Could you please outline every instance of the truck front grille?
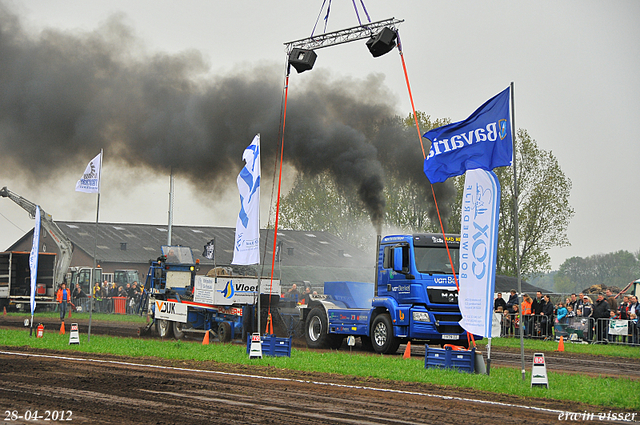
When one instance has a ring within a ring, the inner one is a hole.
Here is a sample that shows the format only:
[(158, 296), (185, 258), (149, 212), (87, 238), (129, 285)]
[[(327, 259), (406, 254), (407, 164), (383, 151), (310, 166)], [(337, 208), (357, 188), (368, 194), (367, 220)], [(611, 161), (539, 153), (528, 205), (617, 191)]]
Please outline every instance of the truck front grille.
[(437, 325), (436, 328), (440, 333), (445, 334), (459, 334), (465, 331), (458, 325)]
[(434, 317), (436, 321), (454, 322), (458, 322), (462, 319), (462, 315), (458, 313), (459, 314), (443, 314), (433, 313)]
[(455, 289), (451, 290), (443, 289), (427, 288), (427, 294), (430, 302), (436, 304), (458, 304), (458, 294)]

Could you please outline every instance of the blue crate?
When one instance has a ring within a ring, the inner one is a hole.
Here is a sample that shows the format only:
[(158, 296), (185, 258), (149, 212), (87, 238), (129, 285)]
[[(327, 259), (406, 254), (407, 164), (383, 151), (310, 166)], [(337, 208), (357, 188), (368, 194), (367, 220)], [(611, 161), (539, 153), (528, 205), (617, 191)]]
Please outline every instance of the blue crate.
[[(266, 334), (261, 337), (262, 351), (263, 356), (284, 356), (291, 357), (291, 344), (292, 338), (283, 338), (275, 337), (275, 335), (266, 335)], [(250, 352), (251, 340), (251, 336), (248, 334), (247, 345), (247, 354), (251, 353)]]
[(443, 349), (435, 348), (431, 348), (427, 345), (425, 345), (425, 368), (440, 368), (455, 369), (459, 371), (470, 373), (474, 373), (475, 369), (475, 348), (468, 350), (452, 350), (450, 346)]

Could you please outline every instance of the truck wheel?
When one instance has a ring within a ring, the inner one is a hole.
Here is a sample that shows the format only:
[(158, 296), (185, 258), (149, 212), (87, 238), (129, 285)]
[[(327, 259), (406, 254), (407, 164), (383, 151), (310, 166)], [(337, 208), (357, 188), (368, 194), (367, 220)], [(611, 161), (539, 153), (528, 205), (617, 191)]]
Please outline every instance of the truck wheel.
[(161, 319), (157, 319), (156, 322), (156, 330), (158, 334), (162, 339), (167, 338), (171, 336), (172, 329), (171, 322)]
[(218, 327), (218, 335), (220, 342), (226, 343), (231, 341), (231, 327), (229, 323), (227, 322), (221, 322)]
[(371, 340), (373, 348), (376, 353), (388, 354), (392, 354), (396, 352), (400, 344), (399, 339), (394, 337), (393, 333), (393, 329), (390, 316), (387, 314), (379, 314), (374, 320), (371, 333)]
[(183, 330), (185, 324), (178, 322), (173, 322), (173, 333), (175, 338), (179, 340), (181, 340), (185, 338), (185, 333)]
[(305, 330), (305, 339), (308, 347), (313, 349), (322, 348), (326, 348), (330, 346), (328, 331), (328, 326), (326, 312), (322, 307), (315, 307), (309, 314), (306, 321)]

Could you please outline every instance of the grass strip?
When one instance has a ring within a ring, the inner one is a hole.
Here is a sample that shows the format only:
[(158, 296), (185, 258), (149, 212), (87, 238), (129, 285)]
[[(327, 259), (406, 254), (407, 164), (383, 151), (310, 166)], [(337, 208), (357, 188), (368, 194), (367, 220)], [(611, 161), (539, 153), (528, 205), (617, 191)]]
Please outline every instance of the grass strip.
[[(636, 358), (640, 359), (640, 351), (637, 346), (633, 346), (618, 344), (592, 344), (572, 343), (565, 340), (564, 345), (565, 352), (572, 353), (617, 357), (632, 358)], [(559, 343), (555, 341), (547, 341), (539, 339), (524, 339), (524, 348), (538, 352), (552, 352), (557, 350)], [(504, 347), (520, 349), (520, 342), (519, 338), (492, 338), (492, 347)], [(483, 351), (486, 351), (487, 339), (477, 341), (477, 345), (481, 347)]]
[(0, 344), (4, 346), (28, 346), (36, 348), (110, 354), (134, 357), (147, 356), (175, 360), (211, 361), (230, 364), (245, 364), (303, 371), (340, 374), (362, 378), (358, 382), (362, 383), (369, 378), (375, 378), (408, 382), (407, 389), (411, 388), (410, 383), (424, 383), (452, 387), (460, 387), (524, 397), (535, 397), (584, 403), (611, 408), (630, 409), (640, 409), (640, 382), (628, 378), (590, 377), (585, 375), (548, 372), (550, 388), (530, 387), (530, 370), (526, 374), (526, 380), (522, 380), (520, 371), (514, 368), (492, 367), (491, 376), (462, 373), (450, 370), (425, 369), (423, 357), (407, 359), (397, 356), (370, 355), (343, 351), (337, 352), (320, 352), (292, 349), (292, 357), (265, 357), (261, 359), (249, 359), (244, 344), (212, 344), (205, 346), (200, 344), (180, 341), (164, 341), (151, 339), (121, 338), (93, 335), (89, 345), (84, 334), (80, 334), (80, 345), (68, 345), (69, 336), (46, 331), (44, 338), (29, 337), (28, 330), (0, 330)]
[[(146, 322), (146, 316), (117, 314), (101, 313), (94, 312), (91, 317), (92, 322), (129, 322), (145, 324)], [(34, 318), (35, 327), (43, 318), (50, 319), (54, 319), (59, 320), (59, 312), (37, 312)], [(65, 323), (71, 323), (75, 319), (84, 319), (89, 320), (90, 312), (72, 312), (72, 319), (65, 318)], [(30, 319), (30, 315), (23, 313), (7, 313), (7, 316), (14, 317), (19, 317), (22, 319)]]
[[(572, 343), (566, 340), (564, 346), (566, 352), (615, 357), (634, 358), (640, 359), (640, 351), (638, 346), (633, 346), (613, 344), (590, 344)], [(146, 316), (132, 315), (125, 315), (101, 313), (93, 313), (92, 322), (127, 322), (138, 323), (142, 325), (146, 324)], [(524, 349), (547, 353), (554, 352), (558, 347), (558, 342), (526, 338), (524, 341)], [(492, 347), (505, 347), (509, 348), (520, 349), (520, 342), (519, 338), (492, 338)], [(36, 325), (39, 317), (55, 319), (59, 319), (59, 313), (55, 312), (38, 312), (34, 318)], [(74, 318), (89, 320), (89, 312), (82, 313), (72, 313), (72, 319), (66, 320), (66, 322), (72, 322)], [(8, 313), (9, 316), (20, 317), (25, 320), (31, 316), (23, 313)], [(486, 352), (487, 339), (477, 341), (477, 345)]]

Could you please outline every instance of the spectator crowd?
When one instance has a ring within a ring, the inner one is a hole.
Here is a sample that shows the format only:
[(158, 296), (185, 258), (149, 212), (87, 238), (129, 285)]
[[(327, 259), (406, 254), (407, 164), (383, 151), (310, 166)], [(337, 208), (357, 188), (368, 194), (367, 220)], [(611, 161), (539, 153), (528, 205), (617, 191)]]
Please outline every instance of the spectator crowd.
[(503, 298), (502, 293), (498, 293), (494, 301), (495, 318), (500, 317), (501, 337), (519, 336), (521, 330), (525, 338), (535, 338), (554, 339), (559, 337), (570, 338), (574, 335), (585, 342), (640, 344), (640, 328), (636, 317), (640, 312), (640, 305), (635, 295), (624, 295), (620, 301), (609, 290), (597, 294), (595, 301), (587, 294), (574, 294), (554, 304), (548, 294), (543, 295), (539, 290), (534, 299), (524, 293), (520, 304), (516, 290), (511, 290), (508, 301)]
[[(96, 282), (92, 290), (92, 294), (94, 298), (93, 312), (112, 313), (116, 312), (116, 300), (124, 300), (125, 312), (128, 314), (134, 314), (140, 302), (143, 292), (143, 287), (136, 281), (131, 284), (121, 285), (114, 283), (110, 283), (105, 280), (102, 284)], [(90, 301), (89, 297), (79, 284), (76, 285), (71, 294), (71, 301), (76, 308), (81, 307), (80, 310), (85, 311), (89, 311)]]

